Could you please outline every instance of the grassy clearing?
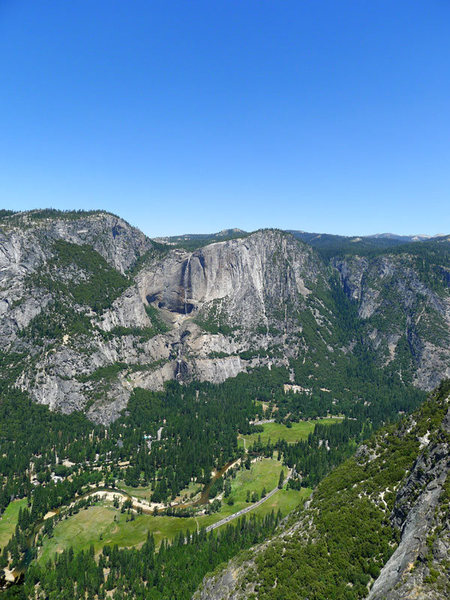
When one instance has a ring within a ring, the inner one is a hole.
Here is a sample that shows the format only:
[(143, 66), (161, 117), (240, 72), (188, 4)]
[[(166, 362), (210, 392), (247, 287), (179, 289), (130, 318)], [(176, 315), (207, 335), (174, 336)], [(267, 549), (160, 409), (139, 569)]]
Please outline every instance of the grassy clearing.
[(128, 547), (140, 545), (145, 541), (148, 532), (154, 533), (157, 543), (166, 537), (171, 538), (181, 530), (189, 529), (193, 531), (197, 526), (194, 519), (186, 519), (170, 517), (155, 517), (147, 515), (136, 515), (134, 521), (130, 521), (128, 515), (106, 504), (90, 507), (58, 523), (54, 530), (52, 539), (46, 538), (38, 559), (44, 563), (56, 553), (71, 546), (77, 551), (86, 550), (92, 545), (97, 553), (103, 546), (116, 544), (120, 547)]
[(134, 487), (128, 486), (122, 481), (117, 481), (117, 487), (125, 492), (131, 496), (142, 499), (149, 500), (151, 496), (152, 492), (150, 486), (141, 487)]
[(27, 499), (22, 499), (20, 500), (15, 500), (8, 505), (0, 519), (0, 548), (3, 548), (9, 541), (15, 530), (17, 523), (20, 508), (25, 508), (27, 505)]
[[(122, 481), (118, 481), (117, 487), (122, 490), (131, 496), (141, 499), (147, 500), (151, 500), (152, 491), (150, 486), (141, 487), (134, 487), (128, 486)], [(191, 482), (187, 488), (181, 490), (179, 494), (175, 500), (177, 502), (182, 500), (187, 501), (190, 499), (191, 495), (200, 492), (202, 487), (201, 484)]]
[[(251, 502), (246, 502), (247, 492), (251, 495), (255, 492), (260, 500), (264, 487), (267, 493), (277, 486), (282, 465), (280, 461), (273, 459), (263, 459), (252, 463), (250, 471), (245, 469), (238, 471), (235, 479), (231, 479), (232, 489), (230, 497), (233, 498), (234, 504), (229, 506), (226, 499), (222, 499), (222, 506), (220, 511), (214, 514), (196, 517), (200, 527), (206, 526), (210, 525), (251, 505)], [(298, 503), (302, 499), (299, 496)]]
[(263, 432), (244, 436), (240, 436), (239, 441), (242, 447), (244, 438), (247, 447), (258, 440), (259, 435), (263, 443), (266, 444), (270, 441), (275, 444), (279, 439), (285, 440), (289, 443), (294, 443), (298, 441), (307, 439), (308, 435), (312, 433), (316, 424), (331, 424), (343, 420), (337, 417), (330, 418), (307, 421), (301, 421), (297, 423), (292, 423), (292, 427), (289, 428), (285, 425), (277, 423), (267, 423), (263, 425)]
[(301, 501), (309, 497), (312, 491), (310, 488), (303, 488), (299, 491), (290, 489), (289, 490), (283, 489), (278, 492), (264, 503), (253, 511), (256, 515), (263, 516), (269, 514), (272, 510), (276, 513), (279, 509), (283, 513), (281, 514), (286, 515), (297, 507)]
[[(252, 505), (252, 503), (246, 501), (248, 491), (251, 497), (254, 491), (259, 499), (264, 488), (269, 492), (277, 486), (282, 468), (286, 474), (286, 469), (279, 460), (272, 459), (263, 459), (252, 463), (250, 470), (239, 470), (235, 479), (231, 479), (232, 485), (231, 497), (235, 502), (231, 506), (227, 504), (227, 499), (223, 499), (221, 511), (213, 515), (198, 517), (199, 527), (209, 525), (225, 517)], [(311, 489), (304, 489), (300, 491), (283, 489), (279, 491), (254, 510), (254, 514), (262, 516), (268, 514), (273, 510), (276, 512), (280, 509), (283, 514), (287, 514), (302, 502), (302, 500), (310, 495)]]
[[(244, 503), (245, 506), (241, 506), (238, 510), (247, 506), (246, 497), (248, 490), (251, 494), (255, 491), (259, 497), (265, 487), (267, 493), (277, 486), (279, 479), (280, 473), (283, 468), (282, 464), (279, 460), (265, 458), (251, 463), (251, 470), (242, 469), (238, 472), (235, 479), (231, 479), (232, 487), (231, 497), (236, 501), (231, 512), (236, 512), (236, 504)], [(284, 470), (286, 474), (286, 468)]]
[(201, 492), (202, 488), (202, 484), (191, 482), (189, 486), (180, 491), (174, 502), (184, 501), (188, 501), (195, 496)]
[[(134, 521), (127, 520), (128, 516), (105, 502), (89, 508), (58, 523), (54, 530), (52, 539), (45, 538), (44, 544), (39, 554), (39, 560), (45, 562), (57, 552), (72, 546), (75, 551), (86, 550), (92, 543), (97, 553), (106, 544), (111, 545), (116, 544), (120, 547), (138, 546), (144, 542), (149, 531), (154, 534), (157, 544), (164, 538), (172, 538), (179, 532), (205, 527), (248, 506), (246, 499), (247, 491), (256, 492), (259, 498), (264, 487), (267, 492), (276, 487), (282, 466), (279, 461), (272, 459), (265, 459), (252, 463), (251, 470), (240, 470), (232, 481), (232, 496), (234, 500), (234, 506), (224, 503), (218, 513), (191, 518), (184, 518), (144, 515), (136, 515)], [(264, 515), (280, 509), (285, 515), (298, 505), (304, 497), (308, 495), (310, 491), (281, 490), (255, 510), (255, 514)]]

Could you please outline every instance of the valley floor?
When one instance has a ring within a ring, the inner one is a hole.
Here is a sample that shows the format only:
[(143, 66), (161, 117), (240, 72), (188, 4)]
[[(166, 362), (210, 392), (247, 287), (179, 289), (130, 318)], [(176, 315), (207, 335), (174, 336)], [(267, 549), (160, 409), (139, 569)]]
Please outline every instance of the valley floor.
[(301, 440), (306, 440), (309, 434), (313, 432), (316, 425), (321, 423), (326, 425), (339, 422), (344, 418), (336, 417), (332, 417), (322, 419), (303, 421), (292, 423), (290, 428), (280, 423), (264, 423), (262, 426), (264, 430), (260, 433), (255, 433), (243, 436), (239, 436), (239, 440), (243, 447), (245, 442), (246, 448), (260, 439), (263, 444), (272, 443), (276, 443), (279, 439), (284, 440), (289, 443), (294, 443)]
[(0, 548), (3, 548), (9, 541), (15, 530), (18, 520), (19, 510), (27, 506), (27, 499), (22, 499), (20, 500), (16, 500), (10, 503), (3, 514), (0, 519)]
[(63, 519), (55, 526), (52, 537), (45, 537), (38, 558), (43, 564), (56, 553), (72, 546), (75, 551), (86, 550), (92, 545), (97, 553), (106, 545), (116, 544), (120, 547), (140, 546), (147, 538), (148, 533), (152, 533), (158, 545), (164, 538), (171, 539), (181, 532), (194, 531), (204, 527), (208, 527), (248, 508), (252, 508), (253, 504), (246, 501), (247, 494), (256, 494), (259, 500), (264, 489), (267, 495), (272, 489), (277, 491), (250, 512), (261, 516), (280, 510), (285, 515), (301, 503), (310, 493), (309, 488), (299, 491), (286, 489), (276, 490), (282, 466), (279, 460), (264, 458), (252, 462), (250, 470), (237, 471), (236, 478), (231, 480), (231, 490), (232, 506), (222, 497), (222, 506), (218, 512), (208, 515), (202, 514), (192, 517), (155, 516), (147, 514), (130, 514), (114, 507), (112, 500), (102, 500), (97, 504), (81, 510), (76, 514)]

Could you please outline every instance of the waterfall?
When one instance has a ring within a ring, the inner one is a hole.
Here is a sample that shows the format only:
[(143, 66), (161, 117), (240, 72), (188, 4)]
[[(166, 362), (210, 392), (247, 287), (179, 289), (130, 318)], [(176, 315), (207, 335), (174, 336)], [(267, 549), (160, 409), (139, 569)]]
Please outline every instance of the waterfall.
[(187, 309), (187, 302), (188, 298), (187, 295), (187, 291), (189, 283), (190, 271), (190, 264), (191, 256), (189, 256), (184, 273), (183, 281), (184, 293), (184, 313), (186, 316), (188, 312)]

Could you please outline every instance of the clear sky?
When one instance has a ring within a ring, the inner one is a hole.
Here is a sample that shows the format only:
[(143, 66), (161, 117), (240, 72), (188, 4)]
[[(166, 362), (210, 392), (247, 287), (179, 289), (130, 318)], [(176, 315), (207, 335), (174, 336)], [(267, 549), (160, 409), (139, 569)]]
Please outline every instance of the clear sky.
[(353, 235), (390, 231), (401, 233), (449, 233), (450, 227), (450, 1), (446, 0), (207, 0), (51, 0), (0, 0), (0, 206), (20, 210), (39, 207), (105, 209), (119, 214), (151, 236), (191, 232), (210, 232), (232, 227), (250, 230), (269, 226)]

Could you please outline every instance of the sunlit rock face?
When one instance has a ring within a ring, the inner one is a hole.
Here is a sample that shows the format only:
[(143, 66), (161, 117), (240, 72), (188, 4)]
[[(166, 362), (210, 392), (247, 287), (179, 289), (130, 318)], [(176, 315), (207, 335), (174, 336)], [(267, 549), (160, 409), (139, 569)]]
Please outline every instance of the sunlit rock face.
[(138, 275), (138, 284), (143, 298), (161, 308), (184, 315), (200, 309), (209, 303), (227, 299), (226, 311), (227, 319), (242, 325), (251, 325), (264, 318), (265, 313), (272, 307), (282, 306), (284, 300), (289, 298), (296, 303), (312, 291), (306, 285), (315, 285), (319, 276), (324, 276), (324, 267), (309, 247), (278, 231), (268, 230), (258, 232), (245, 238), (210, 244), (191, 253), (181, 250), (174, 250), (159, 264), (151, 264)]
[[(11, 370), (14, 385), (28, 391), (34, 400), (66, 412), (89, 406), (89, 414), (96, 420), (108, 422), (117, 417), (135, 387), (162, 389), (166, 380), (219, 382), (259, 367), (285, 366), (292, 374), (291, 361), (298, 359), (330, 368), (338, 355), (353, 352), (351, 340), (344, 349), (340, 340), (340, 308), (336, 301), (336, 285), (356, 307), (364, 341), (373, 351), (380, 367), (391, 365), (403, 378), (407, 366), (414, 384), (427, 390), (449, 373), (450, 299), (447, 286), (434, 287), (410, 256), (385, 254), (376, 257), (342, 256), (325, 261), (311, 246), (280, 230), (263, 230), (231, 240), (214, 242), (192, 251), (154, 243), (120, 218), (104, 212), (70, 214), (46, 211), (17, 214), (0, 219), (0, 333), (3, 351), (17, 368)], [(70, 245), (68, 259), (61, 263), (54, 245), (62, 241)], [(90, 248), (92, 265), (76, 258), (76, 248)], [(90, 296), (109, 298), (100, 309), (90, 302)], [(71, 294), (89, 287), (87, 294)]]

